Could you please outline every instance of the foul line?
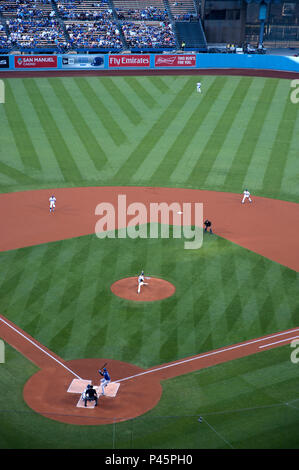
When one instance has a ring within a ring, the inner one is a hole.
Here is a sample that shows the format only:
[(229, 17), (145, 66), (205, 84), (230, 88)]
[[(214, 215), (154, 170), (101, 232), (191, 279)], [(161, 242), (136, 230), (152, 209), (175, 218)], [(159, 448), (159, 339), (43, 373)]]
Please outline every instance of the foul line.
[[(239, 344), (209, 352), (180, 361), (168, 364), (152, 369), (130, 376), (115, 381), (115, 383), (119, 383), (128, 380), (145, 375), (163, 370), (169, 368), (188, 363), (197, 360), (226, 352), (244, 347), (264, 341), (299, 331), (299, 327), (295, 329), (286, 331), (274, 334), (267, 337), (260, 338)], [(0, 321), (10, 328), (45, 354), (67, 370), (76, 377), (80, 380), (84, 380), (82, 378), (60, 361), (51, 354), (44, 349), (33, 341), (27, 336), (7, 322), (0, 315)], [(290, 341), (294, 339), (298, 339), (299, 337), (297, 334), (297, 336), (280, 340), (275, 342), (260, 346), (258, 348), (263, 348), (272, 346), (286, 341)]]
[(193, 361), (208, 357), (214, 355), (224, 353), (228, 351), (240, 348), (263, 341), (284, 335), (299, 331), (299, 328), (287, 331), (271, 335), (272, 336), (265, 337), (239, 344), (233, 346), (218, 350), (213, 351), (184, 360), (177, 362), (169, 364), (153, 369), (148, 370), (135, 375), (120, 379), (114, 382), (120, 382), (135, 378), (144, 375), (160, 371), (168, 368), (173, 367)]
[(294, 336), (296, 337), (293, 337), (285, 339), (275, 342), (266, 344), (266, 345), (259, 346), (259, 348), (264, 348), (275, 345), (279, 343), (280, 343), (293, 340), (295, 339), (299, 339), (299, 336)]
[(79, 379), (82, 380), (80, 376), (79, 376), (65, 365), (60, 361), (53, 356), (37, 344), (29, 338), (14, 327), (7, 322), (2, 318), (0, 316), (0, 320), (10, 328), (13, 330), (29, 342), (41, 351), (59, 364), (63, 367), (70, 372)]

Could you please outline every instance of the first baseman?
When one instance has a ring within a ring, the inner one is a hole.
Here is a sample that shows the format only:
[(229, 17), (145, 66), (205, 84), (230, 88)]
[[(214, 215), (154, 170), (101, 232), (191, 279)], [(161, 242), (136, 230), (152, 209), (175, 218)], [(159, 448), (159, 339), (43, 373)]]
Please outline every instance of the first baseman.
[(53, 212), (54, 214), (56, 203), (56, 198), (53, 194), (49, 199), (50, 207), (50, 213)]

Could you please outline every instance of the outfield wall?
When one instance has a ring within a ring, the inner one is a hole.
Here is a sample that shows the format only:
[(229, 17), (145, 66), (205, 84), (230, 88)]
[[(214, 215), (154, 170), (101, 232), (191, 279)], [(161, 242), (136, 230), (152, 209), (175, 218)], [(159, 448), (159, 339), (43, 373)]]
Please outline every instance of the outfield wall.
[(0, 71), (49, 70), (119, 70), (159, 70), (180, 69), (184, 70), (217, 69), (247, 69), (274, 70), (299, 73), (299, 57), (286, 56), (266, 55), (232, 54), (208, 54), (210, 53), (194, 54), (191, 53), (187, 54), (100, 54), (94, 55), (82, 54), (40, 55), (4, 55), (0, 56)]

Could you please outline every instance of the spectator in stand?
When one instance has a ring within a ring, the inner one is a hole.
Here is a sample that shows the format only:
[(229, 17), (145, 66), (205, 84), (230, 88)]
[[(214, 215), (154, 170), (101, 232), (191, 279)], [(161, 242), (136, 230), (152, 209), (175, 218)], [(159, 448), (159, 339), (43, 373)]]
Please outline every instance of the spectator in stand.
[(127, 42), (130, 47), (142, 48), (147, 47), (175, 47), (175, 38), (172, 29), (171, 24), (163, 23), (158, 24), (160, 25), (146, 24), (145, 22), (135, 23), (130, 22), (126, 22), (122, 24), (122, 30), (124, 35)]

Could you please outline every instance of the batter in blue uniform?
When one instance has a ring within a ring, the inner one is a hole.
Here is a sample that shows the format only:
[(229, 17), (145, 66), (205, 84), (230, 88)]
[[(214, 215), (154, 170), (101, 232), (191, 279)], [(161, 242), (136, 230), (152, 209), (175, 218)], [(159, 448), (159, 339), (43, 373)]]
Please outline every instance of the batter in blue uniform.
[(99, 369), (99, 373), (103, 378), (101, 380), (102, 395), (105, 395), (104, 390), (107, 385), (111, 382), (111, 379), (107, 369), (104, 366), (103, 370)]

